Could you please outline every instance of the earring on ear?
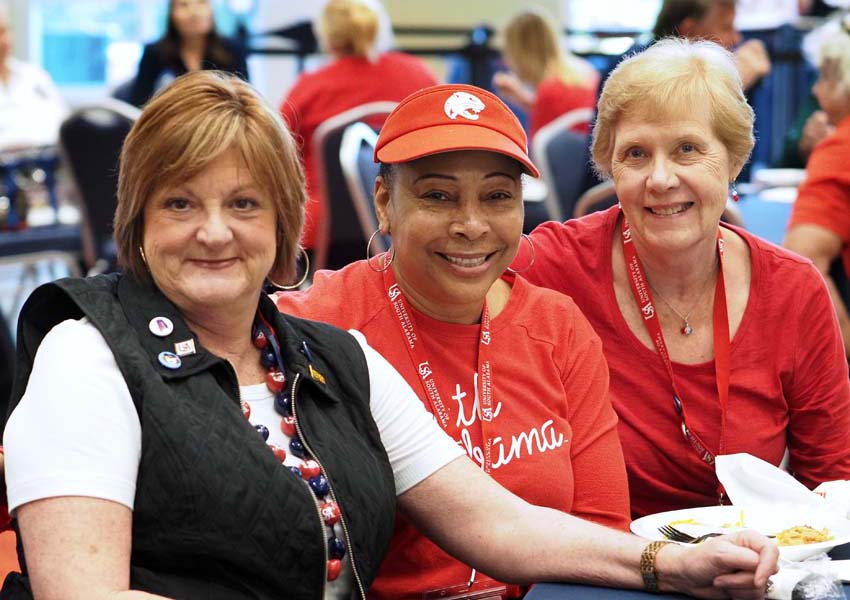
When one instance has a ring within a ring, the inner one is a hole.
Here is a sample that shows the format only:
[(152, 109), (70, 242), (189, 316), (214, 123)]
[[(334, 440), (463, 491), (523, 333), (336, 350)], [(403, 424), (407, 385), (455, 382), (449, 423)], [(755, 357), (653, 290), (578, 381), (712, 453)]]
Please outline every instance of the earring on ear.
[(736, 185), (734, 181), (733, 180), (730, 184), (731, 198), (734, 202), (738, 202), (740, 199), (740, 197), (737, 190)]
[(145, 254), (142, 245), (139, 245), (138, 249), (142, 260), (145, 265), (147, 267), (147, 263)]

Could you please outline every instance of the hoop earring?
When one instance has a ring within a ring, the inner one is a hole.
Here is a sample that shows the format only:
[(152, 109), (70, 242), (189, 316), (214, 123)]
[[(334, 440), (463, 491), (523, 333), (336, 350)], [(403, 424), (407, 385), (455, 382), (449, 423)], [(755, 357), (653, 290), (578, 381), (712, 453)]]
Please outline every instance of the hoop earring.
[(310, 271), (310, 262), (309, 255), (303, 247), (300, 250), (304, 257), (306, 263), (303, 276), (296, 284), (288, 285), (282, 285), (276, 282), (269, 277), (266, 278), (269, 283), (276, 288), (286, 291), (294, 290), (300, 288), (302, 284), (306, 281)]
[(517, 274), (525, 272), (531, 268), (535, 261), (536, 255), (536, 250), (534, 244), (532, 240), (528, 235), (523, 233), (520, 238), (526, 240), (530, 246), (531, 250), (531, 259), (529, 263), (524, 269), (518, 270), (513, 269), (509, 266), (507, 270), (512, 273)]
[(731, 198), (734, 202), (738, 202), (740, 199), (740, 197), (737, 190), (735, 181), (730, 182)]
[(395, 257), (395, 247), (391, 245), (389, 252), (389, 260), (386, 259), (386, 253), (384, 253), (383, 268), (375, 268), (372, 264), (370, 253), (370, 247), (375, 237), (380, 233), (380, 229), (376, 229), (370, 237), (367, 243), (366, 252), (366, 260), (367, 264), (372, 271), (382, 273), (389, 269)]
[(138, 249), (142, 260), (145, 266), (147, 267), (147, 263), (145, 254), (142, 245), (139, 245)]

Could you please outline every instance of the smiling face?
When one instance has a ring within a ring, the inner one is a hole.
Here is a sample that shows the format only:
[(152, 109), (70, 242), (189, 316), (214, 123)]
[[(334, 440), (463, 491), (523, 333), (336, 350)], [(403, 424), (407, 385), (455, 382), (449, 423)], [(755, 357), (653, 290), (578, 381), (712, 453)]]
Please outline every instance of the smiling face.
[(522, 231), (523, 209), (519, 162), (500, 154), (482, 151), (459, 151), (434, 155), (407, 163), (395, 165), (389, 184), (380, 180), (376, 185), (376, 206), (382, 229), (389, 230), (395, 250), (393, 269), (408, 298), (416, 308), (435, 318), (450, 320), (460, 307), (480, 307), (490, 286), (499, 278), (515, 256)]
[(187, 37), (207, 35), (212, 30), (213, 24), (213, 19), (212, 8), (207, 0), (172, 0), (171, 19), (174, 26), (182, 37)]
[(634, 114), (621, 120), (614, 129), (612, 173), (618, 198), (636, 240), (648, 249), (661, 252), (684, 251), (705, 240), (713, 240), (727, 200), (728, 186), (737, 174), (737, 169), (732, 168), (726, 147), (716, 136), (706, 115), (709, 111), (695, 108), (689, 116), (656, 121)]
[(276, 249), (276, 213), (272, 200), (258, 188), (241, 155), (232, 149), (224, 152), (193, 178), (177, 182), (158, 191), (145, 205), (143, 246), (147, 267), (160, 290), (185, 313), (256, 304), (264, 279), (273, 267)]

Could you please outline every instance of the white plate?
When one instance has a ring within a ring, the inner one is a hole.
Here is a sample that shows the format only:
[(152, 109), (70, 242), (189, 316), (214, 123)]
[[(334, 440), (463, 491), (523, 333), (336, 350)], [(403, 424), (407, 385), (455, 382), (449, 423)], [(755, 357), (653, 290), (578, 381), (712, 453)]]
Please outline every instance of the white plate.
[[(799, 525), (808, 525), (817, 529), (828, 527), (833, 539), (824, 542), (794, 546), (780, 546), (780, 555), (787, 560), (796, 561), (802, 560), (823, 552), (827, 552), (836, 546), (850, 542), (850, 521), (806, 508), (785, 506), (749, 508), (736, 506), (710, 506), (670, 511), (649, 515), (632, 521), (630, 528), (633, 533), (647, 539), (660, 540), (667, 539), (657, 530), (660, 526), (672, 524), (671, 522), (692, 519), (693, 523), (674, 524), (674, 526), (684, 532), (696, 536), (713, 531), (727, 531), (731, 533), (743, 529), (752, 529), (767, 535), (773, 535), (782, 530)], [(744, 527), (736, 526), (740, 519), (742, 510)]]
[(776, 168), (778, 169), (761, 169), (755, 172), (752, 178), (753, 182), (760, 183), (767, 186), (799, 186), (805, 177), (805, 169)]

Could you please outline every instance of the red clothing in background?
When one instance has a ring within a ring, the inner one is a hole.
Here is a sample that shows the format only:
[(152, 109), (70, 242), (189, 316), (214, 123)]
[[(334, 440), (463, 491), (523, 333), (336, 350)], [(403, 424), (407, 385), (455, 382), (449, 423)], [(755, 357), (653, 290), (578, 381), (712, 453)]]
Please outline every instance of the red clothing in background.
[(363, 58), (343, 57), (313, 72), (303, 74), (295, 83), (281, 105), (281, 113), (300, 146), (305, 167), (309, 200), (306, 209), (306, 216), (302, 244), (307, 248), (315, 247), (316, 226), (325, 219), (326, 208), (321, 200), (321, 190), (313, 154), (313, 136), (316, 129), (322, 122), (344, 111), (365, 103), (380, 101), (400, 101), (417, 90), (437, 83), (436, 78), (421, 59), (395, 52), (381, 54), (375, 63)]
[[(811, 488), (823, 481), (850, 478), (850, 382), (842, 343), (831, 301), (821, 276), (810, 262), (736, 228), (731, 228), (748, 243), (752, 258), (751, 288), (745, 313), (731, 344), (731, 369), (726, 431), (726, 453), (746, 452), (779, 466), (787, 444), (790, 454), (789, 468), (800, 481)], [(669, 378), (660, 358), (631, 332), (617, 305), (612, 276), (612, 242), (620, 213), (617, 207), (576, 220), (541, 225), (531, 235), (537, 251), (533, 267), (525, 274), (532, 282), (570, 295), (600, 335), (610, 371), (612, 400), (619, 417), (619, 432), (626, 460), (633, 516), (637, 517), (660, 511), (717, 504), (717, 481), (713, 468), (702, 461), (684, 439), (674, 409)], [(695, 365), (673, 364), (677, 385), (687, 410), (688, 422), (712, 452), (718, 451), (720, 412), (713, 361)], [(525, 265), (526, 256), (519, 256), (516, 264)]]
[(845, 118), (838, 126), (833, 134), (821, 142), (813, 149), (806, 167), (806, 177), (799, 189), (789, 224), (789, 229), (796, 225), (810, 224), (819, 226), (833, 232), (840, 237), (843, 243), (842, 257), (845, 270), (850, 276), (850, 118)]
[[(494, 432), (492, 477), (506, 488), (534, 504), (551, 507), (621, 529), (628, 527), (628, 492), (620, 445), (616, 433), (616, 417), (608, 400), (606, 367), (598, 338), (569, 298), (517, 279), (506, 307), (492, 320), (490, 353), (493, 373)], [(405, 378), (430, 410), (384, 286), (383, 277), (361, 260), (337, 272), (319, 271), (309, 291), (278, 294), (278, 307), (284, 312), (362, 331), (371, 346), (383, 355)], [(422, 592), (467, 583), (471, 569), (448, 555), (417, 531), (407, 519), (399, 515), (392, 543), (369, 595), (374, 598), (421, 598)], [(474, 415), (474, 388), (479, 326), (439, 322), (414, 310), (417, 336), (422, 340), (452, 419), (457, 419), (460, 406), (467, 421)], [(460, 446), (481, 448), (480, 425), (476, 419), (469, 427), (461, 427)]]
[[(530, 116), (530, 133), (532, 139), (539, 129), (564, 114), (573, 110), (581, 108), (590, 108), (595, 109), (599, 79), (598, 74), (594, 71), (592, 81), (584, 86), (564, 84), (559, 78), (552, 77), (541, 82), (537, 89), (535, 101)], [(585, 123), (573, 128), (573, 130), (582, 133), (590, 133), (590, 123)]]

